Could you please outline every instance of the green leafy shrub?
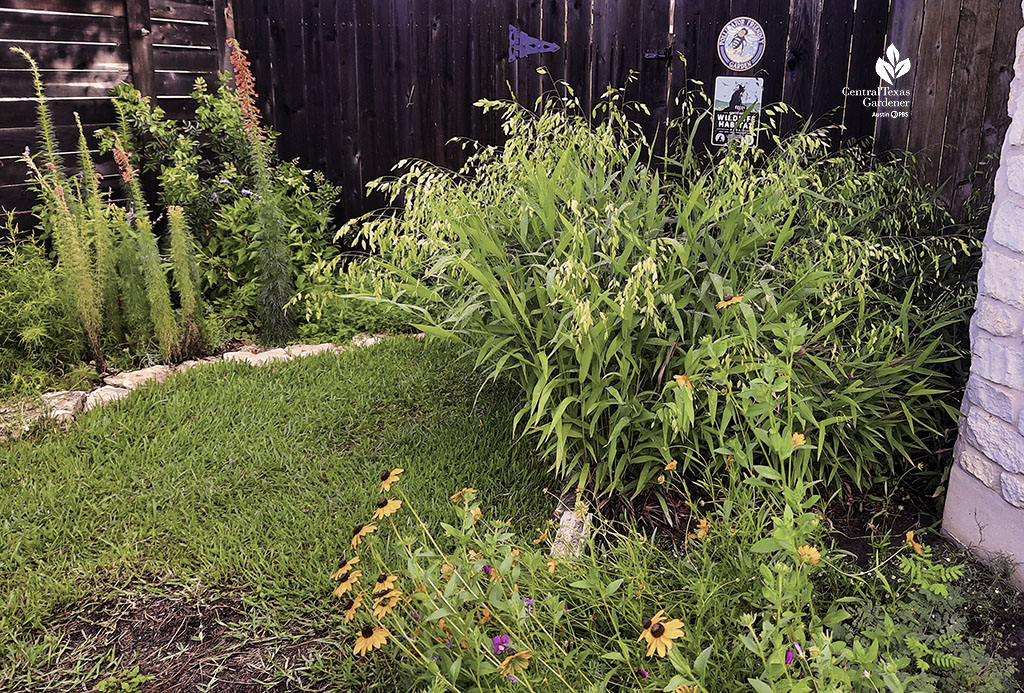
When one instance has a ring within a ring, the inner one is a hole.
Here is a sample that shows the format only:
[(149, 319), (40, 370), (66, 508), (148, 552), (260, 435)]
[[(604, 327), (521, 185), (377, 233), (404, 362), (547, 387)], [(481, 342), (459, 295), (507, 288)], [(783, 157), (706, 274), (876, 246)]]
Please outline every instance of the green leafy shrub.
[(730, 459), (747, 468), (763, 468), (786, 484), (821, 478), (837, 486), (844, 477), (862, 486), (930, 455), (931, 442), (949, 428), (955, 408), (947, 365), (962, 355), (954, 337), (969, 305), (968, 288), (946, 286), (949, 267), (973, 247), (958, 229), (914, 228), (925, 217), (946, 218), (916, 187), (904, 196), (924, 209), (897, 213), (863, 190), (877, 178), (893, 177), (909, 188), (911, 180), (898, 163), (881, 164), (844, 152), (829, 154), (822, 132), (799, 133), (778, 143), (773, 153), (736, 145), (706, 166), (687, 136), (666, 171), (646, 167), (647, 146), (612, 95), (604, 120), (596, 124), (552, 101), (538, 116), (509, 103), (483, 102), (485, 108), (502, 110), (507, 141), (502, 148), (484, 148), (458, 173), (415, 161), (397, 178), (376, 184), (403, 213), (366, 218), (359, 231), (376, 255), (365, 261), (379, 288), (367, 299), (405, 305), (429, 334), (466, 343), (492, 378), (511, 377), (526, 393), (516, 422), (520, 431), (531, 434), (556, 471), (600, 493), (636, 493), (653, 484), (663, 466), (676, 458), (683, 468), (723, 470)]
[[(974, 638), (935, 633), (924, 608), (909, 620), (900, 616), (930, 588), (948, 588), (942, 580), (959, 580), (959, 568), (939, 566), (913, 537), (893, 556), (854, 574), (843, 552), (832, 547), (817, 508), (820, 500), (802, 487), (774, 490), (741, 481), (734, 473), (730, 486), (706, 484), (707, 504), (691, 501), (687, 546), (662, 548), (632, 528), (600, 527), (581, 556), (552, 558), (545, 552), (555, 533), (550, 525), (535, 540), (518, 538), (469, 487), (453, 494), (454, 519), (435, 537), (404, 492), (400, 469), (382, 473), (381, 498), (354, 528), (350, 547), (333, 576), (355, 656), (381, 656), (394, 663), (404, 688), (419, 690), (652, 691), (887, 691), (962, 690), (941, 680), (969, 659), (983, 657), (985, 644)], [(886, 629), (850, 615), (871, 602), (886, 620), (903, 619), (907, 627)], [(997, 657), (989, 659), (990, 685), (1010, 685), (1014, 666)], [(898, 588), (884, 576), (884, 566), (899, 557), (905, 580)], [(384, 559), (396, 553), (405, 560)]]
[(0, 398), (31, 393), (52, 383), (55, 374), (67, 373), (79, 363), (85, 354), (85, 338), (66, 280), (47, 258), (42, 247), (37, 242), (17, 239), (13, 223), (8, 220), (9, 239), (0, 245), (0, 328)]
[[(331, 243), (329, 227), (339, 191), (320, 173), (301, 169), (295, 162), (281, 162), (276, 157), (276, 133), (260, 124), (253, 104), (255, 86), (247, 66), (236, 60), (243, 72), (233, 87), (230, 73), (224, 73), (214, 91), (200, 78), (191, 94), (197, 108), (194, 121), (170, 121), (163, 110), (128, 84), (118, 86), (114, 91), (114, 102), (124, 111), (131, 134), (139, 144), (137, 151), (141, 169), (157, 174), (161, 204), (183, 206), (195, 240), (201, 292), (232, 333), (252, 332), (261, 321), (261, 290), (273, 293), (263, 296), (266, 301), (292, 303), (295, 283), (301, 282), (312, 264), (335, 256), (337, 250)], [(301, 305), (288, 311), (302, 314), (306, 312)], [(264, 282), (263, 267), (270, 272)], [(305, 329), (317, 333), (316, 325)]]
[(200, 297), (197, 292), (195, 277), (196, 269), (193, 249), (192, 238), (187, 227), (184, 211), (181, 207), (172, 206), (168, 208), (168, 226), (174, 282), (180, 300), (182, 320), (182, 335), (181, 351), (184, 356), (193, 357), (201, 352), (204, 341), (200, 327), (202, 316)]

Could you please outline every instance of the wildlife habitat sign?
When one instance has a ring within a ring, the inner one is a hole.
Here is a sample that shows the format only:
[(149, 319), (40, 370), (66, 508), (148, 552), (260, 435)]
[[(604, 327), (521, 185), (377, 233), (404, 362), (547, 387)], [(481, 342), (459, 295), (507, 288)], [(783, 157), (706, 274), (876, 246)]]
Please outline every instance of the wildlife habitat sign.
[(712, 140), (713, 145), (724, 146), (733, 140), (739, 139), (750, 145), (756, 144), (763, 96), (763, 79), (751, 77), (719, 76), (715, 81)]

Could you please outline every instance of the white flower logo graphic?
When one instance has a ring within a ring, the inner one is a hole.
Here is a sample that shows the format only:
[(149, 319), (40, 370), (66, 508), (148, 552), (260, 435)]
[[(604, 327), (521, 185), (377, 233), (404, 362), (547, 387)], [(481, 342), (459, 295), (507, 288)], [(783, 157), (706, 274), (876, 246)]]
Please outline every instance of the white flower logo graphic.
[(909, 72), (911, 65), (909, 59), (900, 60), (900, 54), (894, 44), (891, 44), (886, 51), (886, 58), (879, 58), (876, 62), (875, 68), (877, 73), (882, 80), (888, 84), (892, 85), (897, 78)]

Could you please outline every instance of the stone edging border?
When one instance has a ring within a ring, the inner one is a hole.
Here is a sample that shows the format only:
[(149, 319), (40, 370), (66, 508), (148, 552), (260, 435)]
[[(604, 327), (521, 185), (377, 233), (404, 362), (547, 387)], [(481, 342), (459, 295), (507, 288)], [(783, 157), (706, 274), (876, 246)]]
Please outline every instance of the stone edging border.
[(372, 334), (361, 333), (354, 336), (349, 344), (340, 346), (332, 343), (302, 344), (262, 351), (251, 347), (197, 360), (189, 360), (173, 366), (160, 365), (109, 375), (103, 378), (103, 383), (90, 391), (60, 391), (41, 394), (41, 402), (22, 403), (20, 410), (17, 404), (0, 410), (0, 444), (18, 439), (31, 429), (31, 424), (42, 419), (51, 419), (59, 427), (67, 428), (80, 415), (98, 406), (103, 406), (125, 399), (135, 390), (148, 383), (162, 383), (173, 374), (180, 373), (195, 367), (221, 362), (242, 362), (258, 366), (329, 352), (340, 353), (352, 348), (368, 347), (395, 336), (410, 336), (423, 340), (426, 334), (402, 335)]

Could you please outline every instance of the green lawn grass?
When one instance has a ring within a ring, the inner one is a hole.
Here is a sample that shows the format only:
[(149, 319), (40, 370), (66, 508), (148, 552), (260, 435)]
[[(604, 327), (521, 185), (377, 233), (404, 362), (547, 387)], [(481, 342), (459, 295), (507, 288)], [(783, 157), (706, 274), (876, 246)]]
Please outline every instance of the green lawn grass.
[(401, 485), (428, 523), (449, 520), (450, 494), (466, 485), (478, 488), (492, 517), (508, 518), (521, 528), (538, 526), (553, 504), (540, 490), (551, 481), (528, 445), (513, 444), (510, 421), (515, 408), (514, 394), (480, 384), (468, 365), (447, 348), (400, 337), (366, 349), (317, 356), (259, 368), (227, 363), (193, 369), (160, 386), (148, 387), (116, 406), (94, 410), (80, 419), (69, 432), (40, 434), (0, 450), (0, 664), (26, 670), (27, 645), (45, 637), (54, 614), (115, 589), (131, 592), (135, 585), (160, 583), (239, 591), (273, 622), (336, 623), (331, 571), (346, 556), (353, 523), (367, 521), (376, 501), (381, 470), (405, 467)]

